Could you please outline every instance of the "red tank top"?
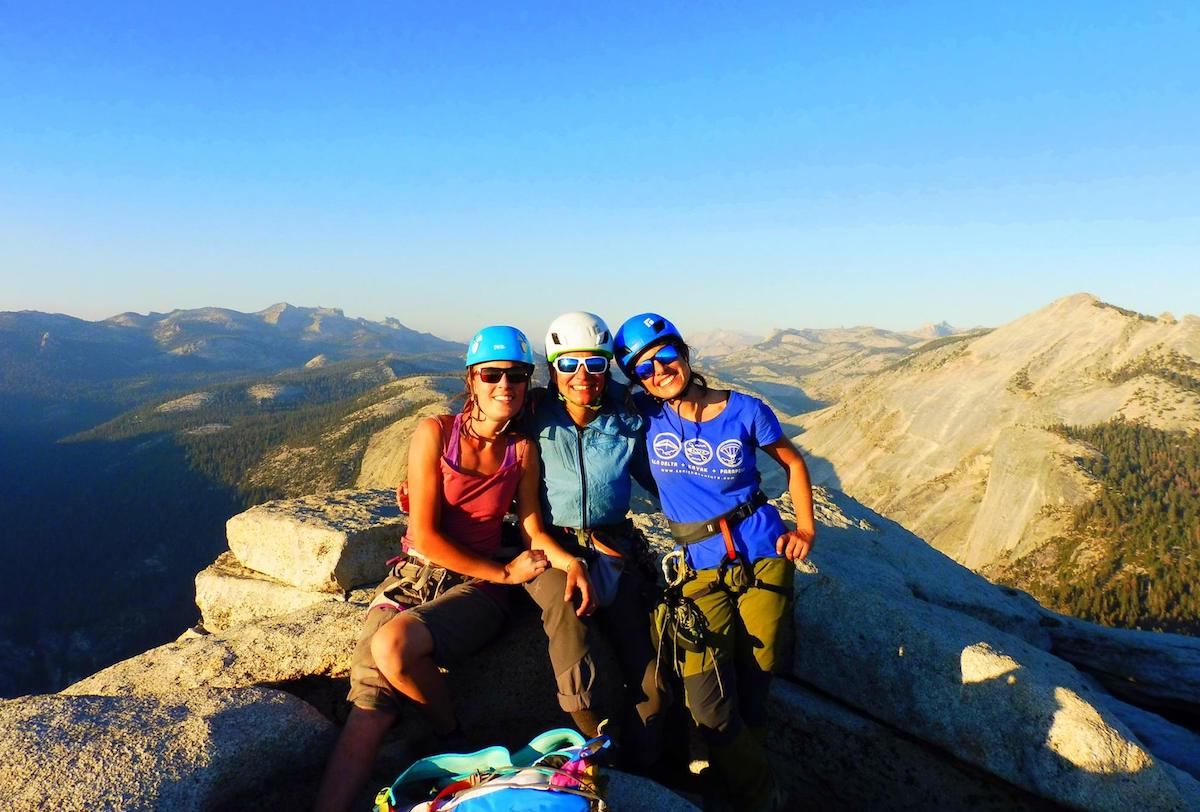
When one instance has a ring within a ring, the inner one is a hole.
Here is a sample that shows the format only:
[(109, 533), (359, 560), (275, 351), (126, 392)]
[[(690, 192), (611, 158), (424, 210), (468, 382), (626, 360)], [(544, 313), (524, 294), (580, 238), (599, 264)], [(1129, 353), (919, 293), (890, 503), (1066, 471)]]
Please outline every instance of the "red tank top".
[[(521, 475), (517, 452), (518, 440), (510, 434), (501, 466), (495, 473), (485, 476), (462, 470), (460, 466), (461, 453), (460, 444), (463, 414), (453, 417), (451, 429), (443, 446), (440, 466), (442, 477), (442, 502), (440, 516), (440, 530), (448, 538), (481, 556), (493, 556), (500, 547), (502, 521), (514, 499)], [(404, 540), (404, 550), (412, 545), (407, 535)], [(439, 419), (445, 435), (445, 419)]]

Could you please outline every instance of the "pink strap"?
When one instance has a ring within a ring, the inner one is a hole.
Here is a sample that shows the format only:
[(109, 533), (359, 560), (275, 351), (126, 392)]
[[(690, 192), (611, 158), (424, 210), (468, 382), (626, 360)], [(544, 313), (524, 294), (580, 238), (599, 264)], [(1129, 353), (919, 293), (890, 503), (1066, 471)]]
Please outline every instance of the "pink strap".
[(450, 464), (456, 468), (459, 468), (460, 456), (460, 448), (461, 422), (464, 415), (459, 413), (452, 422), (452, 427), (444, 454), (445, 457)]

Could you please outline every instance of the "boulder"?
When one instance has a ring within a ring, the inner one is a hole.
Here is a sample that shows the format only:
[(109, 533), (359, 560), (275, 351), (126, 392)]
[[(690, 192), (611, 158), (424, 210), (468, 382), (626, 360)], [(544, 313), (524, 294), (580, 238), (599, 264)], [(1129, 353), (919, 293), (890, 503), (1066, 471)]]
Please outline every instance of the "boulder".
[[(1108, 705), (1107, 699), (1070, 665), (1023, 639), (1031, 630), (1017, 613), (996, 611), (998, 604), (978, 591), (924, 581), (919, 591), (907, 587), (914, 576), (895, 564), (909, 540), (898, 534), (825, 532), (824, 526), (816, 549), (797, 575), (795, 613), (797, 640), (793, 674), (864, 713), (1045, 799), (1083, 809), (1200, 809), (1200, 783), (1161, 764)], [(953, 610), (930, 600), (932, 594), (957, 604)], [(995, 618), (996, 625), (982, 621), (979, 616)]]
[(264, 689), (186, 691), (169, 697), (30, 696), (0, 703), (0, 809), (13, 810), (171, 809), (175, 812), (240, 808), (306, 808), (324, 757), (337, 731), (309, 705), (283, 692)]
[[(797, 651), (792, 676), (775, 682), (769, 746), (792, 802), (817, 807), (904, 809), (908, 808), (1041, 809), (1060, 804), (1080, 808), (1200, 809), (1200, 785), (1183, 771), (1197, 773), (1198, 736), (1152, 713), (1117, 700), (1096, 680), (1054, 655), (1084, 640), (1101, 640), (1089, 650), (1097, 675), (1113, 678), (1136, 672), (1140, 685), (1166, 685), (1188, 672), (1191, 643), (1140, 632), (1114, 634), (1052, 615), (1019, 591), (996, 587), (945, 557), (905, 530), (836, 492), (816, 489), (820, 537), (810, 561), (801, 565), (796, 588)], [(189, 689), (279, 686), (313, 703), (332, 719), (345, 717), (345, 679), (369, 591), (349, 595), (322, 592), (322, 602), (212, 634), (186, 637), (101, 672), (67, 689), (66, 694), (165, 694), (163, 701)], [(529, 600), (517, 589), (510, 625), (497, 641), (447, 673), (461, 721), (479, 742), (518, 746), (542, 730), (569, 722), (559, 709), (539, 619)], [(242, 568), (225, 555), (209, 576), (260, 583), (222, 586), (206, 615), (249, 613), (257, 588), (265, 606), (287, 608), (281, 591), (297, 588)], [(380, 754), (372, 783), (381, 787), (407, 765), (429, 732), (418, 714), (405, 711)], [(661, 513), (633, 517), (658, 551), (670, 547), (669, 536)], [(370, 497), (391, 505), (390, 491)], [(1121, 652), (1149, 662), (1122, 662)], [(785, 515), (791, 510), (786, 497), (778, 502)], [(633, 802), (662, 809), (656, 800)]]
[(231, 518), (226, 525), (229, 548), (242, 565), (284, 583), (306, 590), (338, 592), (380, 581), (386, 575), (386, 561), (399, 553), (399, 542), (405, 531), (406, 519), (397, 506), (391, 490), (341, 491), (261, 504)]
[(1129, 704), (1111, 696), (1105, 696), (1102, 690), (1098, 693), (1106, 700), (1106, 704), (1147, 746), (1159, 760), (1200, 779), (1200, 734), (1167, 721), (1162, 717), (1137, 706)]
[(223, 633), (190, 637), (165, 644), (105, 669), (66, 688), (62, 693), (75, 695), (170, 694), (181, 690), (205, 687), (231, 688), (283, 684), (314, 676), (336, 677), (346, 675), (365, 605), (334, 602), (307, 607), (282, 618), (274, 618)]
[(243, 566), (229, 550), (219, 556), (215, 562), (196, 576), (196, 602), (201, 614), (201, 626), (210, 632), (217, 632), (250, 624), (266, 618), (284, 615), (314, 604), (326, 602), (363, 601), (366, 589), (350, 593), (306, 590), (276, 580)]
[[(330, 716), (345, 715), (337, 706), (348, 689), (349, 666), (366, 608), (364, 604), (333, 602), (307, 607), (282, 618), (271, 618), (234, 630), (175, 641), (116, 664), (66, 688), (62, 693), (72, 695), (172, 694), (181, 690), (210, 687), (280, 686), (307, 696), (314, 692), (322, 694), (317, 702)], [(513, 741), (570, 722), (557, 706), (555, 685), (539, 617), (527, 597), (518, 592), (509, 626), (498, 639), (467, 661), (448, 669), (448, 679), (461, 722), (482, 741)], [(418, 740), (428, 732), (422, 717), (410, 712), (397, 725), (397, 735), (404, 740)], [(601, 640), (597, 656), (611, 656)], [(337, 681), (332, 685), (318, 686), (317, 679)]]
[(1052, 653), (1075, 664), (1100, 680), (1109, 691), (1136, 704), (1182, 712), (1200, 719), (1200, 639), (1176, 634), (1110, 628), (1047, 612), (1046, 628), (1052, 638)]

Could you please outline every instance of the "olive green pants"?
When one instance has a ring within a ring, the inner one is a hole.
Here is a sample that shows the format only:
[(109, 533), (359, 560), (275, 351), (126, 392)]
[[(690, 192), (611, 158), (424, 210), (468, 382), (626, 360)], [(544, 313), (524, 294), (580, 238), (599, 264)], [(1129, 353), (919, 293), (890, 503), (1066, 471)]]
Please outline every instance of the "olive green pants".
[(793, 643), (792, 615), (794, 564), (782, 558), (766, 558), (753, 563), (754, 579), (761, 584), (737, 593), (731, 586), (729, 570), (702, 569), (683, 588), (684, 596), (693, 599), (707, 620), (706, 651), (685, 653), (682, 670), (687, 706), (710, 747), (710, 761), (730, 795), (747, 809), (757, 809), (768, 803), (774, 782), (763, 745), (767, 716), (767, 696), (773, 671), (790, 663)]

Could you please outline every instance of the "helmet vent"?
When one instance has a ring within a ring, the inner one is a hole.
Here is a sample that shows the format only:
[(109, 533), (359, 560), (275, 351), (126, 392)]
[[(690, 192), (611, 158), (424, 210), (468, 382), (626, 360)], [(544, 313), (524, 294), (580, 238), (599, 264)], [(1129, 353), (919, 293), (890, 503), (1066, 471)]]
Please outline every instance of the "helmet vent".
[(562, 344), (561, 340), (556, 332), (551, 333), (552, 342), (557, 345)]
[(599, 342), (603, 344), (603, 343), (607, 343), (610, 339), (609, 333), (606, 329), (600, 337)]

